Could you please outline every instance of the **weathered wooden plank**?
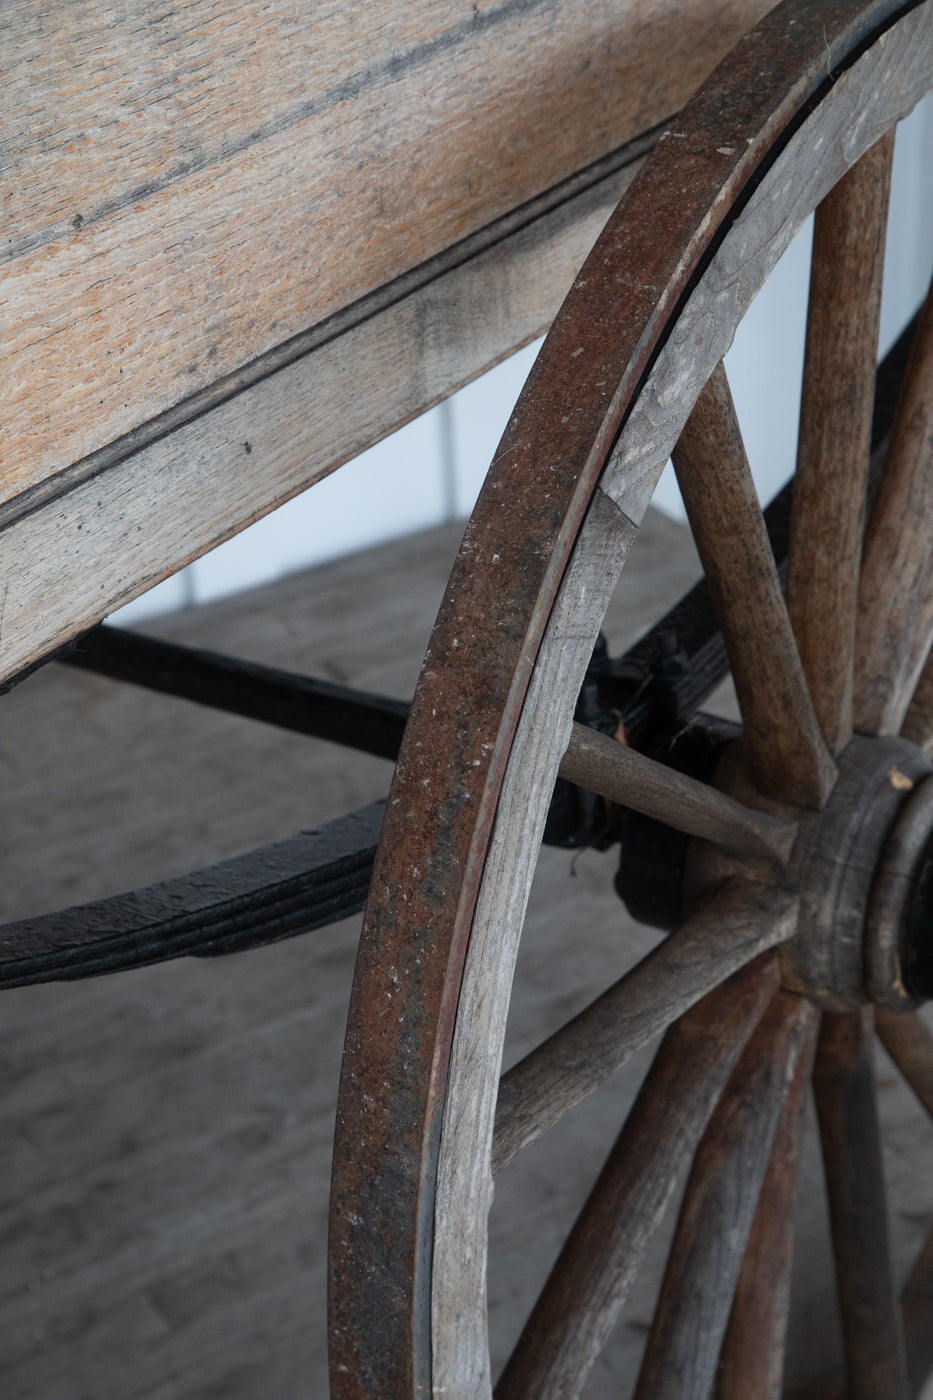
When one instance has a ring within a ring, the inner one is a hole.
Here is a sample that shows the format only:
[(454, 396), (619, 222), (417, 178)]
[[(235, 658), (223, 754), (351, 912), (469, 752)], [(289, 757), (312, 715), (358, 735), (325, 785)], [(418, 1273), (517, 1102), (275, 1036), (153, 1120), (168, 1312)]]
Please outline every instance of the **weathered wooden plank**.
[(308, 10), (291, 0), (261, 6), (241, 0), (219, 12), (212, 0), (196, 0), (174, 11), (143, 0), (118, 8), (96, 0), (75, 12), (46, 0), (21, 0), (4, 10), (4, 169), (5, 347), (10, 385), (3, 495), (12, 495), (119, 436), (603, 156), (676, 111), (734, 41), (768, 6), (765, 0), (733, 0), (721, 5), (652, 0), (607, 7), (601, 0), (472, 3), (468, 0), (404, 0), (363, 8), (331, 3)]
[(756, 857), (782, 864), (788, 859), (797, 833), (796, 823), (753, 810), (716, 789), (679, 772), (595, 730), (574, 721), (569, 747), (560, 764), (560, 775), (573, 783), (689, 834), (702, 837), (737, 855)]
[(636, 1277), (647, 1248), (725, 1084), (778, 983), (777, 961), (767, 953), (710, 993), (668, 1030), (626, 1122), (563, 1248), (495, 1390), (496, 1400), (573, 1400), (584, 1387), (588, 1373), (607, 1340)]
[(852, 733), (853, 653), (872, 426), (887, 212), (895, 134), (893, 129), (869, 150), (818, 207), (815, 217), (805, 362), (787, 580), (787, 604), (812, 699), (827, 743), (834, 754), (846, 745)]
[(76, 467), (59, 480), (69, 491), (54, 499), (55, 481), (0, 508), (0, 680), (17, 673), (64, 641), (368, 447), (546, 329), (599, 231), (638, 167), (640, 145), (630, 166), (610, 161), (610, 170), (592, 184), (573, 181), (562, 193), (484, 235), (373, 297), (305, 340), (305, 353), (253, 381), (238, 373), (206, 396), (207, 409), (188, 420), (185, 406)]
[(492, 1163), (494, 1171), (502, 1169), (521, 1149), (558, 1121), (561, 1116), (723, 979), (759, 953), (791, 937), (796, 927), (797, 899), (787, 892), (735, 878), (631, 971), (511, 1069), (500, 1080)]

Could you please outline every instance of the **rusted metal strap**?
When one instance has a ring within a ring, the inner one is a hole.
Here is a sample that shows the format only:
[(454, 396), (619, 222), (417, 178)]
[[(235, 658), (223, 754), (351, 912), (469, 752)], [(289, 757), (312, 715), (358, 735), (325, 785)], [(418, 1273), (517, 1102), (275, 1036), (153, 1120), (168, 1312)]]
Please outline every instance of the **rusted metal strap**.
[(184, 956), (214, 956), (261, 946), (327, 925), (361, 910), (365, 901), (384, 804), (379, 801), (317, 828), (185, 876), (106, 899), (0, 927), (0, 989), (55, 980), (75, 980)]

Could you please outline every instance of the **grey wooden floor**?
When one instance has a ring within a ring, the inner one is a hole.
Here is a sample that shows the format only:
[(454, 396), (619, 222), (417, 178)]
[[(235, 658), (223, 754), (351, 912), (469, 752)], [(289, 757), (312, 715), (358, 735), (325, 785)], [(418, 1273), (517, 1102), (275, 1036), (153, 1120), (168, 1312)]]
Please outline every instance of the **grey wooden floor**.
[[(4, 992), (0, 1022), (0, 1110), (5, 1148), (0, 1165), (0, 1391), (12, 1400), (292, 1400), (326, 1396), (323, 1295), (327, 1184), (337, 1071), (358, 926), (354, 920), (278, 946), (214, 962), (188, 960), (87, 983)], [(0, 911), (6, 920), (125, 889), (234, 854), (363, 804), (386, 790), (387, 764), (52, 665), (2, 701), (0, 833), (4, 874)], [(151, 625), (151, 631), (396, 695), (410, 694), (459, 532), (449, 527)], [(543, 852), (518, 972), (508, 1054), (512, 1059), (595, 994), (649, 947), (656, 935), (629, 920), (611, 890), (614, 855)], [(502, 1358), (631, 1101), (647, 1062), (644, 1056), (502, 1175), (493, 1212), (490, 1293), (492, 1350)], [(803, 1188), (789, 1381), (796, 1397), (832, 1396), (838, 1344), (819, 1165), (811, 1131)], [(895, 1247), (901, 1273), (933, 1220), (932, 1131), (888, 1065), (878, 1058)], [(649, 515), (609, 620), (613, 646), (629, 642), (697, 573), (695, 556), (682, 528)], [(590, 1400), (628, 1395), (663, 1261), (663, 1237), (651, 1255), (643, 1282), (587, 1391)]]

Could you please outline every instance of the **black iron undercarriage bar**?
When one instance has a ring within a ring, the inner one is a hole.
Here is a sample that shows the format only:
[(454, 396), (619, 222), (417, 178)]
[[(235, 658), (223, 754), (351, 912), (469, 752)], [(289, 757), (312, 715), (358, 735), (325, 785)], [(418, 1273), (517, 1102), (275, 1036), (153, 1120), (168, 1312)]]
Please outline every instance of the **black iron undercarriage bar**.
[(107, 626), (99, 626), (84, 635), (63, 662), (69, 665), (307, 735), (319, 737), (392, 760), (397, 756), (409, 708), (406, 702), (226, 656), (165, 641)]

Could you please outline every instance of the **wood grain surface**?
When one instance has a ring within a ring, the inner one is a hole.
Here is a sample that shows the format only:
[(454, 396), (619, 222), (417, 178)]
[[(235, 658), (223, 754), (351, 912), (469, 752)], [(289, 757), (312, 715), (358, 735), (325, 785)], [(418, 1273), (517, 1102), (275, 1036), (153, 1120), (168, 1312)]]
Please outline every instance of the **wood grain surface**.
[(117, 8), (98, 0), (74, 10), (42, 0), (19, 0), (4, 13), (6, 133), (0, 146), (5, 173), (4, 336), (9, 378), (3, 496), (13, 495), (158, 414), (572, 174), (675, 112), (742, 32), (769, 6), (766, 0), (625, 3), (399, 0), (373, 8), (241, 0), (224, 8), (199, 0), (172, 11), (142, 0)]
[(640, 1268), (649, 1241), (665, 1211), (728, 1078), (779, 982), (775, 956), (766, 953), (706, 996), (668, 1030), (622, 1130), (568, 1238), (494, 1392), (497, 1400), (574, 1400), (581, 1390), (619, 1315)]
[(852, 734), (853, 657), (862, 537), (864, 525), (879, 328), (886, 225), (895, 135), (893, 129), (865, 154), (816, 210), (809, 296), (807, 334), (787, 582), (787, 605), (816, 713), (831, 751), (837, 754)]
[(639, 165), (638, 145), (619, 166), (614, 160), (585, 180), (570, 182), (530, 208), (458, 246), (456, 253), (423, 266), (289, 345), (289, 357), (273, 356), (233, 375), (0, 508), (0, 563), (2, 626), (0, 673), (6, 678), (351, 458), (546, 329), (597, 234)]
[(686, 1190), (635, 1393), (636, 1400), (696, 1400), (709, 1395), (732, 1300), (782, 1104), (795, 1076), (799, 1062), (811, 1047), (812, 1008), (800, 998), (779, 996), (772, 1002), (745, 1049), (698, 1146)]
[(724, 637), (743, 719), (743, 742), (753, 772), (767, 794), (812, 807), (822, 807), (837, 774), (822, 735), (805, 680), (723, 363), (718, 364), (703, 389), (674, 449), (673, 460), (685, 506)]
[(795, 1212), (803, 1131), (803, 1117), (819, 1026), (819, 1013), (815, 1007), (797, 1006), (803, 1029), (803, 1044), (795, 1075), (785, 1097), (735, 1293), (716, 1378), (715, 1400), (781, 1400), (794, 1242)]
[(587, 726), (574, 722), (569, 746), (560, 766), (560, 775), (581, 787), (682, 831), (710, 841), (731, 853), (766, 859), (781, 866), (789, 857), (797, 832), (796, 823), (753, 810), (712, 787), (677, 771)]
[(723, 979), (758, 954), (792, 936), (796, 927), (797, 899), (790, 893), (736, 877), (629, 973), (505, 1074), (500, 1083), (492, 1168), (500, 1171), (521, 1149), (558, 1121), (561, 1116)]

